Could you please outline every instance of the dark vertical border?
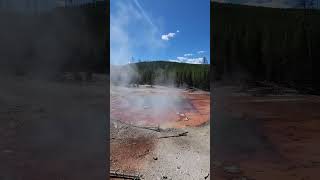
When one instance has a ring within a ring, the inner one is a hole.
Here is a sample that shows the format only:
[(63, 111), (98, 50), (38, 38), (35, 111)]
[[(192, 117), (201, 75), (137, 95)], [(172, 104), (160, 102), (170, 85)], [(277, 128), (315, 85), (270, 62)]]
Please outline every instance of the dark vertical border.
[(106, 102), (106, 115), (107, 113), (106, 122), (106, 149), (105, 158), (106, 164), (105, 162), (106, 168), (106, 179), (109, 179), (110, 175), (110, 160), (109, 162), (110, 156), (110, 85), (110, 60), (110, 0), (106, 0), (106, 6), (107, 4), (106, 11), (106, 34), (105, 39), (106, 47), (105, 56), (107, 63), (108, 67), (107, 68), (107, 80), (108, 85), (106, 91), (107, 95)]
[(214, 61), (215, 60), (213, 54), (214, 54), (213, 51), (213, 21), (212, 23), (213, 11), (212, 0), (208, 0), (210, 1), (210, 22), (210, 179), (213, 179), (213, 159), (214, 161), (213, 154), (214, 154), (213, 149), (213, 131), (214, 127), (213, 114), (213, 104), (214, 100), (213, 95), (214, 94), (213, 89), (214, 79), (213, 77), (215, 64)]

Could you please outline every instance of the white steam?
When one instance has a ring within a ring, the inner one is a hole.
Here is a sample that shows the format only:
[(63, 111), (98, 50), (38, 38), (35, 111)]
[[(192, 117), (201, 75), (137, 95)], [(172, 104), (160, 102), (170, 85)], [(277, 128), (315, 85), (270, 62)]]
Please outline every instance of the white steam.
[(119, 70), (115, 66), (123, 65), (128, 64), (133, 57), (137, 56), (141, 56), (141, 54), (137, 54), (138, 50), (143, 49), (143, 52), (147, 52), (156, 53), (164, 47), (164, 43), (159, 40), (159, 30), (148, 13), (144, 8), (142, 4), (137, 0), (132, 1), (122, 0), (112, 0), (111, 3), (110, 26), (110, 60), (111, 64), (110, 71), (110, 76), (111, 80), (122, 81), (118, 84), (125, 84), (130, 83), (133, 79), (137, 78), (138, 74), (136, 67), (132, 64), (124, 69)]
[[(159, 28), (155, 25), (157, 24), (144, 7), (142, 3), (137, 0), (130, 1), (126, 0), (111, 0), (110, 29), (110, 56), (111, 68), (110, 66), (111, 97), (116, 97), (114, 101), (111, 98), (111, 109), (125, 113), (128, 112), (128, 107), (132, 111), (148, 113), (152, 119), (166, 120), (159, 118), (162, 115), (173, 109), (178, 109), (177, 101), (174, 97), (178, 97), (177, 89), (160, 87), (150, 88), (143, 87), (135, 88), (127, 88), (122, 86), (132, 83), (139, 75), (137, 69), (134, 64), (127, 65), (133, 57), (138, 57), (142, 54), (135, 54), (138, 52), (147, 52), (156, 56), (160, 52), (164, 50), (165, 42), (159, 38), (161, 35)], [(162, 69), (156, 71), (155, 83), (162, 82), (164, 78)], [(131, 118), (136, 118), (133, 113)], [(114, 82), (121, 86), (115, 86)], [(173, 84), (173, 82), (168, 81), (168, 83)]]

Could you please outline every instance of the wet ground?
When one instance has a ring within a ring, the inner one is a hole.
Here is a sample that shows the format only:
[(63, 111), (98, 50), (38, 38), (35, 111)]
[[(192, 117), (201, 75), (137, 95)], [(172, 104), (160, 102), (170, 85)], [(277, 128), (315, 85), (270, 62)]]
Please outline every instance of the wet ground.
[[(111, 166), (111, 170), (121, 173), (126, 173), (138, 175), (142, 175), (142, 179), (202, 179), (209, 176), (210, 167), (210, 130), (209, 126), (210, 98), (208, 92), (198, 91), (192, 92), (181, 89), (157, 86), (153, 88), (141, 86), (138, 88), (127, 88), (121, 87), (111, 88), (111, 122), (110, 126), (111, 134), (111, 155), (110, 160)], [(178, 136), (185, 133), (186, 135)]]
[(140, 88), (136, 88), (114, 87), (117, 89), (111, 90), (111, 118), (116, 119), (129, 124), (145, 126), (160, 126), (166, 128), (179, 128), (191, 126), (199, 126), (208, 122), (210, 109), (210, 97), (208, 93), (203, 91), (192, 92), (185, 90), (158, 86), (155, 88), (148, 88), (145, 86), (140, 86)]
[(291, 94), (287, 94), (279, 96), (272, 95), (266, 96), (254, 96), (244, 93), (239, 93), (239, 89), (234, 87), (219, 87), (214, 90), (214, 97), (215, 101), (213, 107), (213, 151), (214, 179), (237, 179), (241, 178), (263, 180), (275, 179), (290, 180), (314, 180), (318, 179), (318, 172), (320, 168), (320, 146), (317, 142), (320, 137), (320, 99), (318, 96)]
[(89, 83), (81, 83), (77, 82), (71, 83), (54, 82), (42, 80), (35, 80), (22, 77), (0, 77), (0, 179), (13, 180), (40, 180), (75, 179), (82, 180), (104, 178), (106, 173), (105, 166), (106, 151), (105, 130), (107, 116), (106, 109), (107, 87), (105, 82), (97, 83), (93, 82)]

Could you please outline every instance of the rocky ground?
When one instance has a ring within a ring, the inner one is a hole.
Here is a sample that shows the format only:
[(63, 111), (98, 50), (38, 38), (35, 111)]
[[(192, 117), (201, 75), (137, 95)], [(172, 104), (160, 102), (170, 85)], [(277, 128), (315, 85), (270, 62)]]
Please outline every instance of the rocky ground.
[(211, 130), (213, 133), (213, 150), (211, 155), (213, 160), (213, 177), (216, 179), (239, 179), (248, 180), (252, 179), (263, 180), (275, 179), (290, 180), (314, 180), (318, 179), (318, 171), (320, 167), (320, 146), (317, 142), (320, 137), (320, 98), (317, 96), (293, 94), (254, 96), (246, 92), (241, 92), (239, 88), (231, 86), (223, 86), (214, 88), (213, 119), (213, 125)]
[(108, 95), (107, 91), (108, 87), (105, 82), (62, 82), (32, 79), (24, 77), (8, 76), (1, 76), (0, 81), (1, 85), (0, 90), (0, 179), (13, 180), (30, 180), (85, 179), (83, 180), (104, 178), (106, 172), (105, 168), (106, 148), (106, 133), (107, 105), (106, 100)]
[[(139, 175), (143, 179), (170, 179), (174, 180), (195, 179), (210, 179), (210, 122), (209, 124), (210, 101), (208, 93), (198, 91), (196, 92), (189, 92), (178, 89), (173, 89), (162, 87), (155, 87), (151, 89), (146, 87), (139, 87), (128, 90), (122, 100), (118, 100), (122, 93), (119, 89), (111, 94), (111, 122), (110, 126), (111, 134), (111, 155), (110, 159), (111, 165), (111, 170), (114, 172), (135, 175)], [(138, 99), (147, 99), (143, 102), (149, 102), (149, 98), (167, 92), (171, 92), (170, 100), (165, 101), (151, 98), (157, 102), (166, 104), (163, 106), (149, 104), (134, 104), (137, 109), (131, 108), (130, 111), (123, 101), (129, 97), (138, 96)], [(160, 114), (155, 113), (154, 107), (160, 108), (163, 112)], [(178, 99), (171, 101), (172, 98), (177, 98), (178, 95)], [(187, 101), (181, 100), (187, 97)], [(136, 107), (140, 105), (140, 109)], [(162, 121), (157, 120), (162, 118)]]

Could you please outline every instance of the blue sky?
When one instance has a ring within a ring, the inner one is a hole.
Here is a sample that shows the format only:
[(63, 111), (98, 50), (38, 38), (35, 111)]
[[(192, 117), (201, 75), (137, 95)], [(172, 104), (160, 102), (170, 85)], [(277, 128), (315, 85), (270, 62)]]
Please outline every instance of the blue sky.
[(198, 63), (202, 57), (206, 57), (210, 63), (210, 1), (208, 0), (129, 0), (111, 0), (110, 12), (110, 26), (111, 64), (123, 64), (128, 63), (132, 56), (136, 60), (161, 60), (180, 61), (192, 63)]

